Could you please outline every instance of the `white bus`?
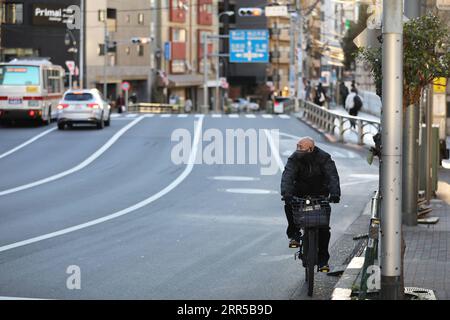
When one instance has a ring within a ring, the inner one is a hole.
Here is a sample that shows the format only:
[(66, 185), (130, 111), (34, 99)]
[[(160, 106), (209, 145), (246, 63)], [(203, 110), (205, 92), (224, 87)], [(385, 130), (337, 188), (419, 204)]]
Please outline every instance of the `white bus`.
[(7, 63), (0, 63), (0, 121), (3, 122), (25, 119), (39, 121), (46, 125), (50, 124), (51, 120), (57, 118), (57, 106), (65, 90), (64, 85), (64, 80), (65, 70), (60, 66), (52, 64), (48, 59), (42, 58), (25, 58), (23, 59), (15, 59)]

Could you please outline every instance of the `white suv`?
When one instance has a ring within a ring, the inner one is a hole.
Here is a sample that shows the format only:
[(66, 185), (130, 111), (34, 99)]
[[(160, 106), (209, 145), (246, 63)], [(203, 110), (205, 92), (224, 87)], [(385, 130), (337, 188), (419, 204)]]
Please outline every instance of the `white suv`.
[(74, 124), (95, 124), (98, 129), (103, 129), (105, 125), (109, 127), (110, 121), (111, 107), (103, 98), (100, 92), (96, 89), (85, 89), (81, 90), (72, 90), (66, 91), (63, 98), (57, 107), (58, 111), (57, 119), (58, 129), (63, 130), (66, 125), (72, 126)]

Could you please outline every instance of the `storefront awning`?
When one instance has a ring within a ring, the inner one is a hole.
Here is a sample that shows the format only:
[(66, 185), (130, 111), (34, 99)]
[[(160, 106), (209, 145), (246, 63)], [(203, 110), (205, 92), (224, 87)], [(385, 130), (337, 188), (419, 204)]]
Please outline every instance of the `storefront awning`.
[(203, 76), (198, 74), (192, 74), (186, 75), (182, 74), (184, 75), (170, 75), (168, 76), (169, 82), (169, 87), (195, 87), (202, 86), (203, 84)]

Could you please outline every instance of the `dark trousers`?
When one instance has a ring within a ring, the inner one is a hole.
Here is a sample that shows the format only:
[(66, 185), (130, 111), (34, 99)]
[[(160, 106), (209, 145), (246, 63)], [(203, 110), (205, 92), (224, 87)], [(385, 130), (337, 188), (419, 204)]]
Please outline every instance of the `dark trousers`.
[[(358, 110), (355, 108), (353, 108), (349, 110), (349, 115), (353, 116), (357, 116), (358, 114)], [(351, 125), (352, 128), (356, 128), (356, 124), (355, 120), (352, 119), (351, 121), (350, 119)]]
[[(320, 228), (318, 233), (319, 233), (318, 245), (319, 249), (318, 256), (318, 264), (323, 265), (327, 264), (330, 257), (328, 249), (331, 234), (330, 231), (330, 226), (325, 228)], [(295, 225), (293, 219), (293, 214), (290, 206), (285, 204), (284, 210), (285, 208), (285, 213), (288, 221), (288, 225), (286, 233), (289, 238), (294, 238), (299, 234), (299, 229)], [(327, 209), (331, 211), (331, 206)]]

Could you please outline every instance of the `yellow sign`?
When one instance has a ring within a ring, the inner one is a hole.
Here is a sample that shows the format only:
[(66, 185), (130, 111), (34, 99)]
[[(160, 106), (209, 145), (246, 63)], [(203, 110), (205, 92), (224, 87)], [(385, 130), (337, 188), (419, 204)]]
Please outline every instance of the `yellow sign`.
[(441, 77), (439, 78), (435, 78), (433, 82), (433, 89), (434, 93), (446, 93), (446, 78)]
[(27, 86), (26, 88), (26, 92), (29, 93), (38, 93), (38, 87), (36, 86)]

